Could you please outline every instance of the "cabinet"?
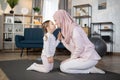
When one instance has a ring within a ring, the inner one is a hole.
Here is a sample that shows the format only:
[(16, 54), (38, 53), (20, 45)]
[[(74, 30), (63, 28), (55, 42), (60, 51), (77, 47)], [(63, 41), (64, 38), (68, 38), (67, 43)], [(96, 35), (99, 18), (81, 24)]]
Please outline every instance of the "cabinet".
[(77, 5), (73, 6), (74, 10), (73, 8), (74, 12), (73, 10), (74, 14), (73, 12), (73, 17), (78, 24), (82, 27), (89, 37), (90, 35), (90, 30), (92, 19), (92, 6), (89, 4), (84, 4), (82, 5)]
[(97, 23), (92, 23), (91, 31), (91, 35), (92, 37), (97, 36), (101, 37), (106, 43), (107, 45), (107, 52), (112, 53), (113, 53), (113, 23), (111, 22), (95, 22)]
[(42, 16), (38, 15), (36, 16), (32, 15), (28, 15), (16, 14), (3, 14), (3, 29), (2, 27), (3, 31), (2, 29), (3, 33), (2, 31), (3, 35), (3, 39), (2, 37), (3, 41), (2, 39), (3, 43), (2, 41), (3, 45), (3, 49), (9, 49), (13, 50), (16, 49), (15, 42), (15, 35), (24, 35), (24, 28), (29, 28), (29, 27), (33, 28), (36, 27), (40, 27), (42, 22)]

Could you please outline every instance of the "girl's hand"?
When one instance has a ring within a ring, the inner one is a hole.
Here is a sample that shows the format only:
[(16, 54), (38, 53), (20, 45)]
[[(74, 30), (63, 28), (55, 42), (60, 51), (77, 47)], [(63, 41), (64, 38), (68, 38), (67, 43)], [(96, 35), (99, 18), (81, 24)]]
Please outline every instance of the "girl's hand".
[(54, 61), (53, 57), (48, 57), (48, 61), (49, 63), (53, 63)]
[(59, 38), (57, 38), (60, 42), (62, 39), (62, 34), (63, 33), (59, 32), (57, 37)]

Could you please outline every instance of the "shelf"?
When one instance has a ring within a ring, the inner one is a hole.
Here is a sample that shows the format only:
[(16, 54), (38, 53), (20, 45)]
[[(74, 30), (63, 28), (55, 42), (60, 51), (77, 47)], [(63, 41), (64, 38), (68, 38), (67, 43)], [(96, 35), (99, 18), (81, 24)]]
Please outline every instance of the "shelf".
[(15, 42), (11, 41), (4, 41), (4, 43), (14, 44), (13, 43)]
[(40, 15), (34, 15), (35, 18), (39, 18), (38, 17), (42, 18), (42, 16)]
[(33, 24), (33, 26), (41, 26), (41, 24)]
[(23, 23), (14, 23), (14, 25), (23, 25)]
[(90, 23), (93, 24), (97, 25), (98, 23), (98, 25), (101, 24), (114, 24), (111, 22), (98, 22), (94, 23)]
[(72, 16), (75, 18), (91, 18), (91, 16), (87, 15), (83, 15), (85, 16)]
[[(41, 26), (42, 20), (42, 16), (40, 15), (33, 15), (29, 14), (25, 15), (21, 14), (12, 14), (7, 13), (3, 14), (3, 26), (2, 30), (3, 28), (2, 33), (3, 37), (2, 35), (3, 41), (2, 39), (3, 45), (3, 49), (12, 49), (13, 50), (17, 47), (13, 46), (15, 45), (15, 36), (18, 35), (24, 35), (24, 29), (27, 28), (32, 28), (30, 27), (35, 28), (37, 25), (37, 27)], [(34, 24), (35, 19), (36, 20), (40, 23), (38, 24), (39, 23)]]
[(108, 41), (106, 41), (103, 39), (106, 43), (113, 43), (113, 41), (112, 40)]
[(25, 32), (14, 32), (14, 34), (23, 34)]
[(101, 31), (109, 31), (113, 32), (113, 29), (98, 29)]
[(101, 35), (97, 33), (94, 33), (90, 35), (96, 35), (100, 36)]
[[(91, 34), (89, 33), (91, 33), (90, 29), (92, 20), (92, 6), (89, 4), (82, 4), (80, 5), (74, 5), (73, 8), (73, 17), (77, 24), (81, 26), (88, 36), (88, 38)], [(83, 28), (85, 27), (87, 27), (87, 28)]]
[(13, 34), (13, 32), (2, 32), (5, 34)]
[(23, 23), (3, 23), (6, 25), (23, 25)]
[(106, 42), (105, 40), (106, 43), (113, 43), (113, 41)]
[(9, 25), (13, 25), (15, 23), (6, 23), (6, 22), (3, 24)]
[(12, 14), (6, 13), (3, 15), (8, 16), (22, 16), (27, 17), (31, 17), (33, 16), (29, 14), (25, 15), (21, 14)]
[[(94, 31), (98, 33), (98, 35), (99, 33), (101, 37), (105, 42), (106, 44), (110, 44), (108, 45), (107, 46), (108, 49), (107, 52), (113, 52), (113, 42), (114, 44), (113, 39), (113, 31), (114, 33), (113, 28), (113, 23), (111, 22), (95, 22), (91, 23), (92, 26), (91, 31), (94, 32)], [(93, 33), (92, 36), (94, 36)]]
[(89, 4), (85, 4), (81, 5), (76, 5), (72, 7), (78, 8), (87, 7), (91, 7), (91, 5)]

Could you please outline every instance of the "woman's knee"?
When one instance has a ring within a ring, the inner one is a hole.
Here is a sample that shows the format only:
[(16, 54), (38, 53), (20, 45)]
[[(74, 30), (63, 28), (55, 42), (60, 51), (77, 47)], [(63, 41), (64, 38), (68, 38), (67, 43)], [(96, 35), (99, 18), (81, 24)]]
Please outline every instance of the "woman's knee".
[(60, 69), (62, 72), (66, 72), (67, 68), (68, 67), (64, 64), (62, 64), (60, 65)]

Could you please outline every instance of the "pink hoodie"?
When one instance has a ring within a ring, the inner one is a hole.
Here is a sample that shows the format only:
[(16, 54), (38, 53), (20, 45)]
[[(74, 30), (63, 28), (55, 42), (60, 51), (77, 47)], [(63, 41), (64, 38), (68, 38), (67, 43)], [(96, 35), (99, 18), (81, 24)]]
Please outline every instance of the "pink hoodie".
[(69, 14), (70, 13), (68, 13), (64, 10), (59, 10), (55, 12), (54, 16), (53, 16), (57, 23), (59, 23), (61, 28), (61, 32), (64, 38), (62, 41), (62, 42), (66, 48), (70, 51), (71, 51), (71, 58), (84, 58), (85, 60), (92, 59), (96, 60), (100, 60), (101, 58), (96, 51), (94, 45), (91, 43), (83, 29), (77, 25)]

